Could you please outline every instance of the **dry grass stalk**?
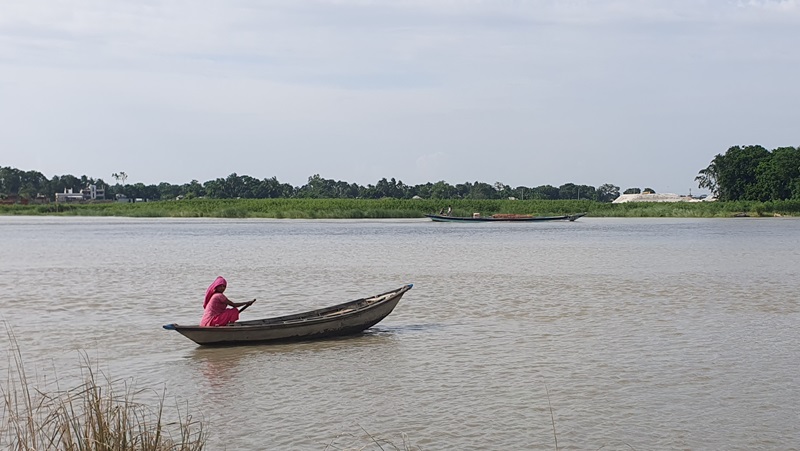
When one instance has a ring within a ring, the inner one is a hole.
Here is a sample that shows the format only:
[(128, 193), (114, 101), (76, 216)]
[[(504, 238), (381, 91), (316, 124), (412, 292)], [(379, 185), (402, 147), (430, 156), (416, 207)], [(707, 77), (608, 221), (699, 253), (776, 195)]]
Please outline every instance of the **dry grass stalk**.
[(34, 387), (28, 379), (17, 340), (10, 328), (6, 325), (10, 346), (6, 384), (0, 385), (3, 404), (0, 413), (0, 449), (23, 451), (63, 450), (68, 451), (198, 451), (203, 449), (207, 437), (202, 422), (195, 420), (176, 406), (177, 421), (167, 423), (164, 418), (165, 392), (161, 393), (157, 405), (152, 407), (136, 402), (134, 398), (144, 392), (136, 389), (131, 380), (111, 380), (91, 366), (88, 358), (84, 353), (81, 371), (85, 382), (71, 390), (51, 392)]

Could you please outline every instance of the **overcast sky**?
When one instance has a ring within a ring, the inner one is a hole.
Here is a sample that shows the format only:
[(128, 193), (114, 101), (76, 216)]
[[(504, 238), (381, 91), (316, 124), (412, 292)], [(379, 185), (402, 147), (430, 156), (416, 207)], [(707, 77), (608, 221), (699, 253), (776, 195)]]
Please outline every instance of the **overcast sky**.
[(732, 145), (760, 144), (769, 149), (800, 144), (800, 0), (463, 0), (376, 1), (140, 0), (0, 0), (0, 166), (39, 171), (47, 175), (85, 175), (115, 183), (111, 173), (125, 171), (131, 184), (203, 182), (235, 173), (302, 186), (311, 175), (365, 185), (393, 177), (410, 185), (443, 180), (452, 184), (475, 181), (529, 186), (575, 184), (652, 188), (659, 192), (700, 192), (693, 177)]

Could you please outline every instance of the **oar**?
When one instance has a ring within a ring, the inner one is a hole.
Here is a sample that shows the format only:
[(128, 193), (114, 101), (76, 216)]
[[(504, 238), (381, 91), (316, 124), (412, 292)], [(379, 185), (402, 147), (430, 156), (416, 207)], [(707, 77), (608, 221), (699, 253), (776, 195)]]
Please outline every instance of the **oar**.
[(243, 312), (245, 309), (251, 305), (256, 301), (256, 299), (252, 299), (254, 300), (250, 302), (245, 305), (239, 309), (239, 313)]

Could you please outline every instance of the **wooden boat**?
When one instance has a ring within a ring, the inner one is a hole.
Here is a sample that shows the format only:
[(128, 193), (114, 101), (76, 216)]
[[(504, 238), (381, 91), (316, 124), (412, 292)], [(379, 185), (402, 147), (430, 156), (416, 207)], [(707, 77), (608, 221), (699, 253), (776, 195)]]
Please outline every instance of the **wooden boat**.
[(229, 326), (209, 327), (190, 325), (168, 324), (163, 326), (164, 329), (177, 331), (199, 345), (230, 345), (296, 341), (308, 340), (357, 334), (375, 325), (391, 313), (404, 294), (413, 287), (412, 283), (397, 289), (377, 295), (302, 313), (263, 319), (236, 322)]
[(436, 222), (528, 222), (551, 221), (574, 221), (586, 215), (586, 213), (576, 213), (576, 214), (556, 216), (540, 216), (509, 214), (497, 214), (485, 217), (476, 214), (471, 217), (462, 217), (434, 214), (426, 214), (425, 216)]

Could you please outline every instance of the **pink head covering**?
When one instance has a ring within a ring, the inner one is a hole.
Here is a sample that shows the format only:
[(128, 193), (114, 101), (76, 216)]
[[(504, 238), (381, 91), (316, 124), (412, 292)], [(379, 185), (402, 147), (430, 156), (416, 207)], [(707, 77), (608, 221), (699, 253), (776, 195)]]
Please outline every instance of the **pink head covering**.
[(205, 298), (203, 307), (205, 308), (207, 304), (212, 296), (216, 291), (217, 287), (222, 286), (227, 286), (227, 282), (223, 277), (219, 276), (215, 280), (207, 289), (205, 294)]

